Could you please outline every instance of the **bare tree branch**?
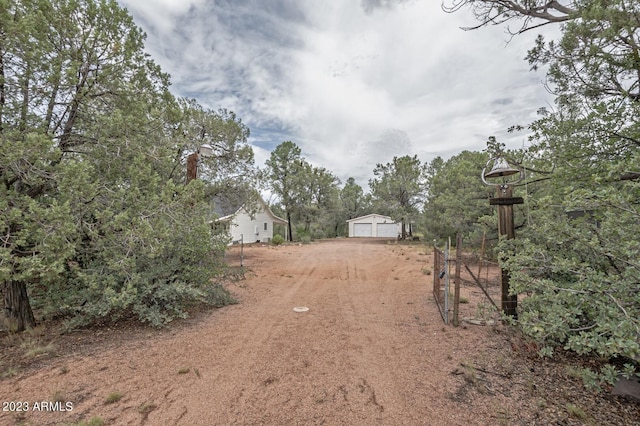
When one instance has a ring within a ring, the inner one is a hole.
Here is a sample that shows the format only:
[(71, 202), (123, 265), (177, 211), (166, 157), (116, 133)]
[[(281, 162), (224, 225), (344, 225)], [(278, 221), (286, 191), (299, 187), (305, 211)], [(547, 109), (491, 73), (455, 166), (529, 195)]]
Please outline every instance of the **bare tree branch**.
[[(446, 13), (454, 13), (465, 7), (469, 7), (481, 24), (470, 27), (462, 27), (467, 31), (476, 29), (488, 25), (499, 25), (513, 20), (524, 19), (523, 23), (519, 30), (510, 33), (519, 34), (532, 29), (553, 23), (560, 23), (573, 19), (572, 15), (578, 10), (573, 6), (573, 0), (565, 4), (555, 0), (474, 0), (453, 0), (448, 4), (443, 0), (441, 7)], [(533, 19), (545, 21), (541, 23), (534, 23)]]

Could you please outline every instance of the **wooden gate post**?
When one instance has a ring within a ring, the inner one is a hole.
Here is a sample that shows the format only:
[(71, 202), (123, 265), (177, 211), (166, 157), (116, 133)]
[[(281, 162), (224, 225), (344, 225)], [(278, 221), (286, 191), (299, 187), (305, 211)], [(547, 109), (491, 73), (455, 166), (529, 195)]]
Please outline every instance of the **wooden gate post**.
[[(511, 239), (515, 238), (515, 232), (513, 208), (513, 204), (522, 204), (524, 200), (520, 197), (512, 197), (512, 187), (508, 184), (504, 184), (497, 187), (497, 194), (496, 198), (490, 199), (490, 205), (498, 205), (498, 225), (499, 237), (504, 238)], [(502, 283), (501, 288), (502, 297), (501, 298), (501, 307), (504, 314), (512, 317), (517, 318), (517, 295), (509, 295), (510, 286), (509, 282), (510, 278), (509, 274), (506, 270), (502, 269), (501, 276)]]

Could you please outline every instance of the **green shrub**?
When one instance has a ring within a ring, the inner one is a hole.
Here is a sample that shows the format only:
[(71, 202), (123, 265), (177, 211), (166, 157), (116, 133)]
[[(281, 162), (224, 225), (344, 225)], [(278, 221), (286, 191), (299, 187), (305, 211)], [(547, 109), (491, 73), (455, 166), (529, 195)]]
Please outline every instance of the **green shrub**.
[[(50, 300), (71, 314), (69, 326), (74, 327), (102, 321), (115, 321), (123, 317), (132, 317), (155, 326), (160, 326), (178, 318), (186, 317), (188, 308), (200, 303), (221, 306), (234, 302), (227, 290), (215, 281), (217, 277), (221, 277), (226, 268), (223, 262), (225, 245), (215, 238), (214, 232), (206, 221), (207, 204), (203, 202), (202, 182), (196, 181), (184, 188), (179, 188), (168, 182), (161, 196), (145, 205), (136, 204), (125, 191), (120, 195), (122, 204), (129, 208), (117, 214), (104, 211), (105, 217), (96, 219), (103, 235), (85, 243), (92, 254), (91, 258), (78, 262), (79, 266), (68, 271), (68, 282), (75, 282), (72, 288), (62, 281), (59, 288), (50, 285), (45, 296), (52, 295)], [(166, 214), (151, 214), (156, 211), (166, 211)], [(51, 311), (56, 307), (49, 305)]]
[(304, 228), (306, 227), (302, 226), (299, 226), (295, 228), (294, 236), (296, 241), (299, 241), (303, 243), (309, 243), (311, 240), (311, 231)]
[(284, 243), (284, 239), (281, 235), (277, 234), (272, 238), (272, 240), (271, 242), (275, 245), (280, 245)]
[(300, 236), (300, 241), (304, 244), (309, 244), (311, 241), (311, 236), (307, 234)]
[[(535, 339), (541, 346), (541, 355), (551, 356), (557, 347), (584, 355), (607, 359), (633, 360), (640, 358), (640, 343), (637, 338), (640, 327), (640, 305), (638, 301), (637, 284), (640, 280), (640, 272), (636, 266), (640, 247), (636, 237), (640, 232), (640, 224), (635, 216), (626, 216), (618, 211), (603, 209), (594, 213), (599, 222), (579, 221), (560, 216), (550, 209), (532, 211), (532, 225), (517, 239), (504, 241), (500, 244), (502, 265), (511, 273), (511, 290), (515, 293), (528, 295), (520, 302), (517, 322), (524, 332)], [(596, 380), (607, 380), (606, 368)], [(630, 368), (627, 374), (638, 373), (637, 368)], [(595, 377), (584, 382), (596, 383)]]

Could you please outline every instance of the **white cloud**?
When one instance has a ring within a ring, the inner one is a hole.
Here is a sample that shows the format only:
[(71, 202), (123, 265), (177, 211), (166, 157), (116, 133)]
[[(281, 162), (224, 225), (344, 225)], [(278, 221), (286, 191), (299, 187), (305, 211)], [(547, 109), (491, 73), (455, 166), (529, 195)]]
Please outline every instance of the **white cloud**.
[(277, 144), (289, 139), (299, 145), (307, 159), (334, 172), (343, 180), (352, 175), (364, 186), (377, 162), (389, 162), (394, 155), (417, 154), (425, 162), (437, 155), (447, 157), (463, 149), (483, 149), (488, 136), (493, 135), (512, 146), (520, 146), (522, 135), (506, 135), (506, 129), (513, 124), (527, 124), (535, 118), (535, 111), (551, 100), (540, 82), (544, 75), (530, 73), (524, 57), (536, 34), (515, 37), (508, 45), (504, 29), (494, 27), (464, 33), (459, 27), (474, 23), (472, 15), (462, 12), (450, 16), (441, 11), (439, 2), (402, 0), (322, 1), (260, 0), (206, 2), (202, 0), (187, 2), (163, 0), (146, 1), (120, 0), (132, 12), (136, 21), (149, 33), (148, 50), (160, 65), (171, 74), (176, 94), (195, 98), (202, 104), (211, 108), (224, 107), (235, 111), (252, 130), (251, 142), (256, 148), (257, 165)]
[(188, 12), (191, 8), (197, 8), (207, 0), (158, 0), (148, 1), (130, 0), (119, 2), (124, 5), (135, 18), (139, 26), (145, 27), (154, 32), (165, 33), (170, 33), (175, 30), (176, 22), (176, 17)]

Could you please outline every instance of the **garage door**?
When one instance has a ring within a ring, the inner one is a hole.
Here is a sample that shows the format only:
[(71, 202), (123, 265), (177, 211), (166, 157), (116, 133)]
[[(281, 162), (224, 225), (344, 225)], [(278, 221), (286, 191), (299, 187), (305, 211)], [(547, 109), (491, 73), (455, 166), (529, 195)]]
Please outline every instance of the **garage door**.
[(381, 223), (377, 224), (377, 236), (379, 237), (396, 238), (397, 236), (397, 225), (394, 223)]
[(353, 236), (356, 237), (371, 237), (372, 235), (372, 224), (370, 223), (354, 223), (353, 228)]

